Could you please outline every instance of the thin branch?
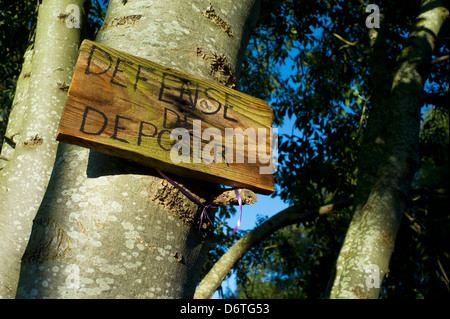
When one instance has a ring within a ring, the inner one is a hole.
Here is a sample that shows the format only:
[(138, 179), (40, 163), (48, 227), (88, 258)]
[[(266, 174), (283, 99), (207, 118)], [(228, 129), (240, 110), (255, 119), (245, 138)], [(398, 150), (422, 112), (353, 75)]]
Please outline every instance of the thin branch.
[(329, 214), (338, 209), (346, 207), (352, 203), (352, 198), (348, 198), (338, 202), (325, 205), (315, 209), (300, 211), (297, 206), (291, 206), (276, 214), (260, 225), (245, 235), (240, 239), (216, 262), (212, 268), (200, 283), (196, 290), (194, 297), (196, 299), (209, 299), (238, 260), (243, 257), (248, 250), (259, 243), (264, 239), (280, 229), (286, 226), (303, 222), (312, 218)]
[(285, 0), (272, 0), (268, 1), (262, 1), (259, 19), (260, 20), (268, 16), (276, 10), (282, 5)]
[(446, 55), (442, 56), (436, 59), (431, 61), (431, 64), (436, 64), (444, 61), (449, 59), (450, 56), (449, 55)]
[(338, 49), (340, 50), (347, 47), (352, 46), (354, 46), (358, 44), (359, 40), (352, 42), (349, 41), (345, 39), (339, 35), (333, 32), (332, 33), (333, 37), (334, 36), (346, 44), (346, 45), (343, 46)]

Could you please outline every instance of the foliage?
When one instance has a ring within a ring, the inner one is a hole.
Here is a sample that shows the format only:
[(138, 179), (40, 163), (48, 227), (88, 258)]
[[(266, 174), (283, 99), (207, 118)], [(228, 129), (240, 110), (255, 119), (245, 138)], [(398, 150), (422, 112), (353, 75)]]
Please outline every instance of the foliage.
[[(288, 203), (297, 205), (300, 211), (306, 207), (317, 207), (353, 194), (356, 182), (357, 162), (367, 117), (371, 111), (375, 81), (371, 74), (371, 48), (365, 21), (369, 13), (365, 12), (366, 5), (361, 1), (288, 1), (261, 21), (249, 46), (241, 80), (242, 89), (272, 101), (279, 126), (286, 117), (295, 118), (295, 130), (301, 133), (282, 137), (279, 147), (278, 195)], [(420, 140), (422, 158), (421, 167), (414, 181), (412, 193), (391, 262), (391, 271), (385, 281), (382, 297), (397, 298), (425, 298), (449, 296), (448, 274), (449, 262), (448, 241), (448, 105), (429, 105), (424, 117)], [(334, 214), (338, 219), (323, 218), (278, 232), (247, 254), (235, 269), (238, 279), (238, 290), (234, 296), (253, 298), (266, 297), (326, 298), (333, 266), (350, 219), (350, 208)], [(378, 1), (382, 17), (382, 28), (386, 41), (383, 72), (387, 75), (395, 70), (397, 58), (404, 46), (410, 28), (418, 12), (420, 1)], [(448, 95), (448, 83), (449, 59), (431, 65), (431, 73), (426, 86), (428, 94)], [(448, 54), (448, 33), (439, 36), (433, 59)], [(295, 249), (289, 250), (286, 242), (295, 242)]]

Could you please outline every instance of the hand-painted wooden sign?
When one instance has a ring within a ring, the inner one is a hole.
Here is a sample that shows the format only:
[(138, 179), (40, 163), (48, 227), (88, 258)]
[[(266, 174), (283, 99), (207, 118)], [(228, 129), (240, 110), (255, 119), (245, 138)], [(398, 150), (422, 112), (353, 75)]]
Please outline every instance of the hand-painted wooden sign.
[(272, 151), (275, 140), (272, 128), (273, 112), (266, 102), (226, 87), (167, 68), (144, 59), (127, 54), (97, 43), (85, 40), (82, 44), (57, 135), (57, 140), (82, 146), (125, 158), (139, 163), (182, 176), (209, 181), (231, 186), (248, 188), (261, 193), (273, 193), (273, 174)]

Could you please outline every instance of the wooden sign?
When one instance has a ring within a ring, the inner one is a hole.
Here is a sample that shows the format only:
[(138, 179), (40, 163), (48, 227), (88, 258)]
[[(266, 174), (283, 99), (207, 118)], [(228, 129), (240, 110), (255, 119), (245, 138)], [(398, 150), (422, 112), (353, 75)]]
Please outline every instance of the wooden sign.
[(273, 112), (266, 102), (229, 88), (167, 68), (144, 59), (127, 54), (97, 43), (85, 40), (82, 44), (57, 135), (57, 140), (82, 146), (124, 158), (168, 172), (191, 178), (204, 180), (231, 186), (248, 188), (261, 193), (270, 193), (274, 191), (272, 155), (274, 141), (272, 126)]

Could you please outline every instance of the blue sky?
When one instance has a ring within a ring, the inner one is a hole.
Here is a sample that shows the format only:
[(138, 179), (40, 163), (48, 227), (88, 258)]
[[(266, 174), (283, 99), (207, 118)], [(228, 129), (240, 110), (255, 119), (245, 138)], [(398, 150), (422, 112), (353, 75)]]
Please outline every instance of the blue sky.
[[(258, 201), (252, 205), (244, 205), (243, 210), (241, 224), (239, 230), (251, 230), (256, 228), (258, 216), (270, 217), (281, 211), (289, 206), (286, 202), (285, 204), (278, 196), (273, 198), (268, 195), (257, 194)], [(285, 115), (282, 126), (272, 126), (278, 129), (278, 134), (281, 138), (282, 135), (296, 135), (300, 136), (301, 133), (297, 130), (293, 128), (296, 119), (294, 115), (292, 119)], [(286, 63), (279, 66), (280, 68), (281, 76), (286, 79), (293, 73), (291, 60), (286, 58)], [(234, 274), (230, 278), (222, 282), (222, 288), (224, 293), (227, 293), (228, 289), (232, 291), (236, 290), (236, 280)], [(228, 222), (229, 227), (234, 228), (239, 218), (238, 208), (235, 216), (229, 219)], [(212, 298), (217, 300), (220, 296), (216, 290)]]

